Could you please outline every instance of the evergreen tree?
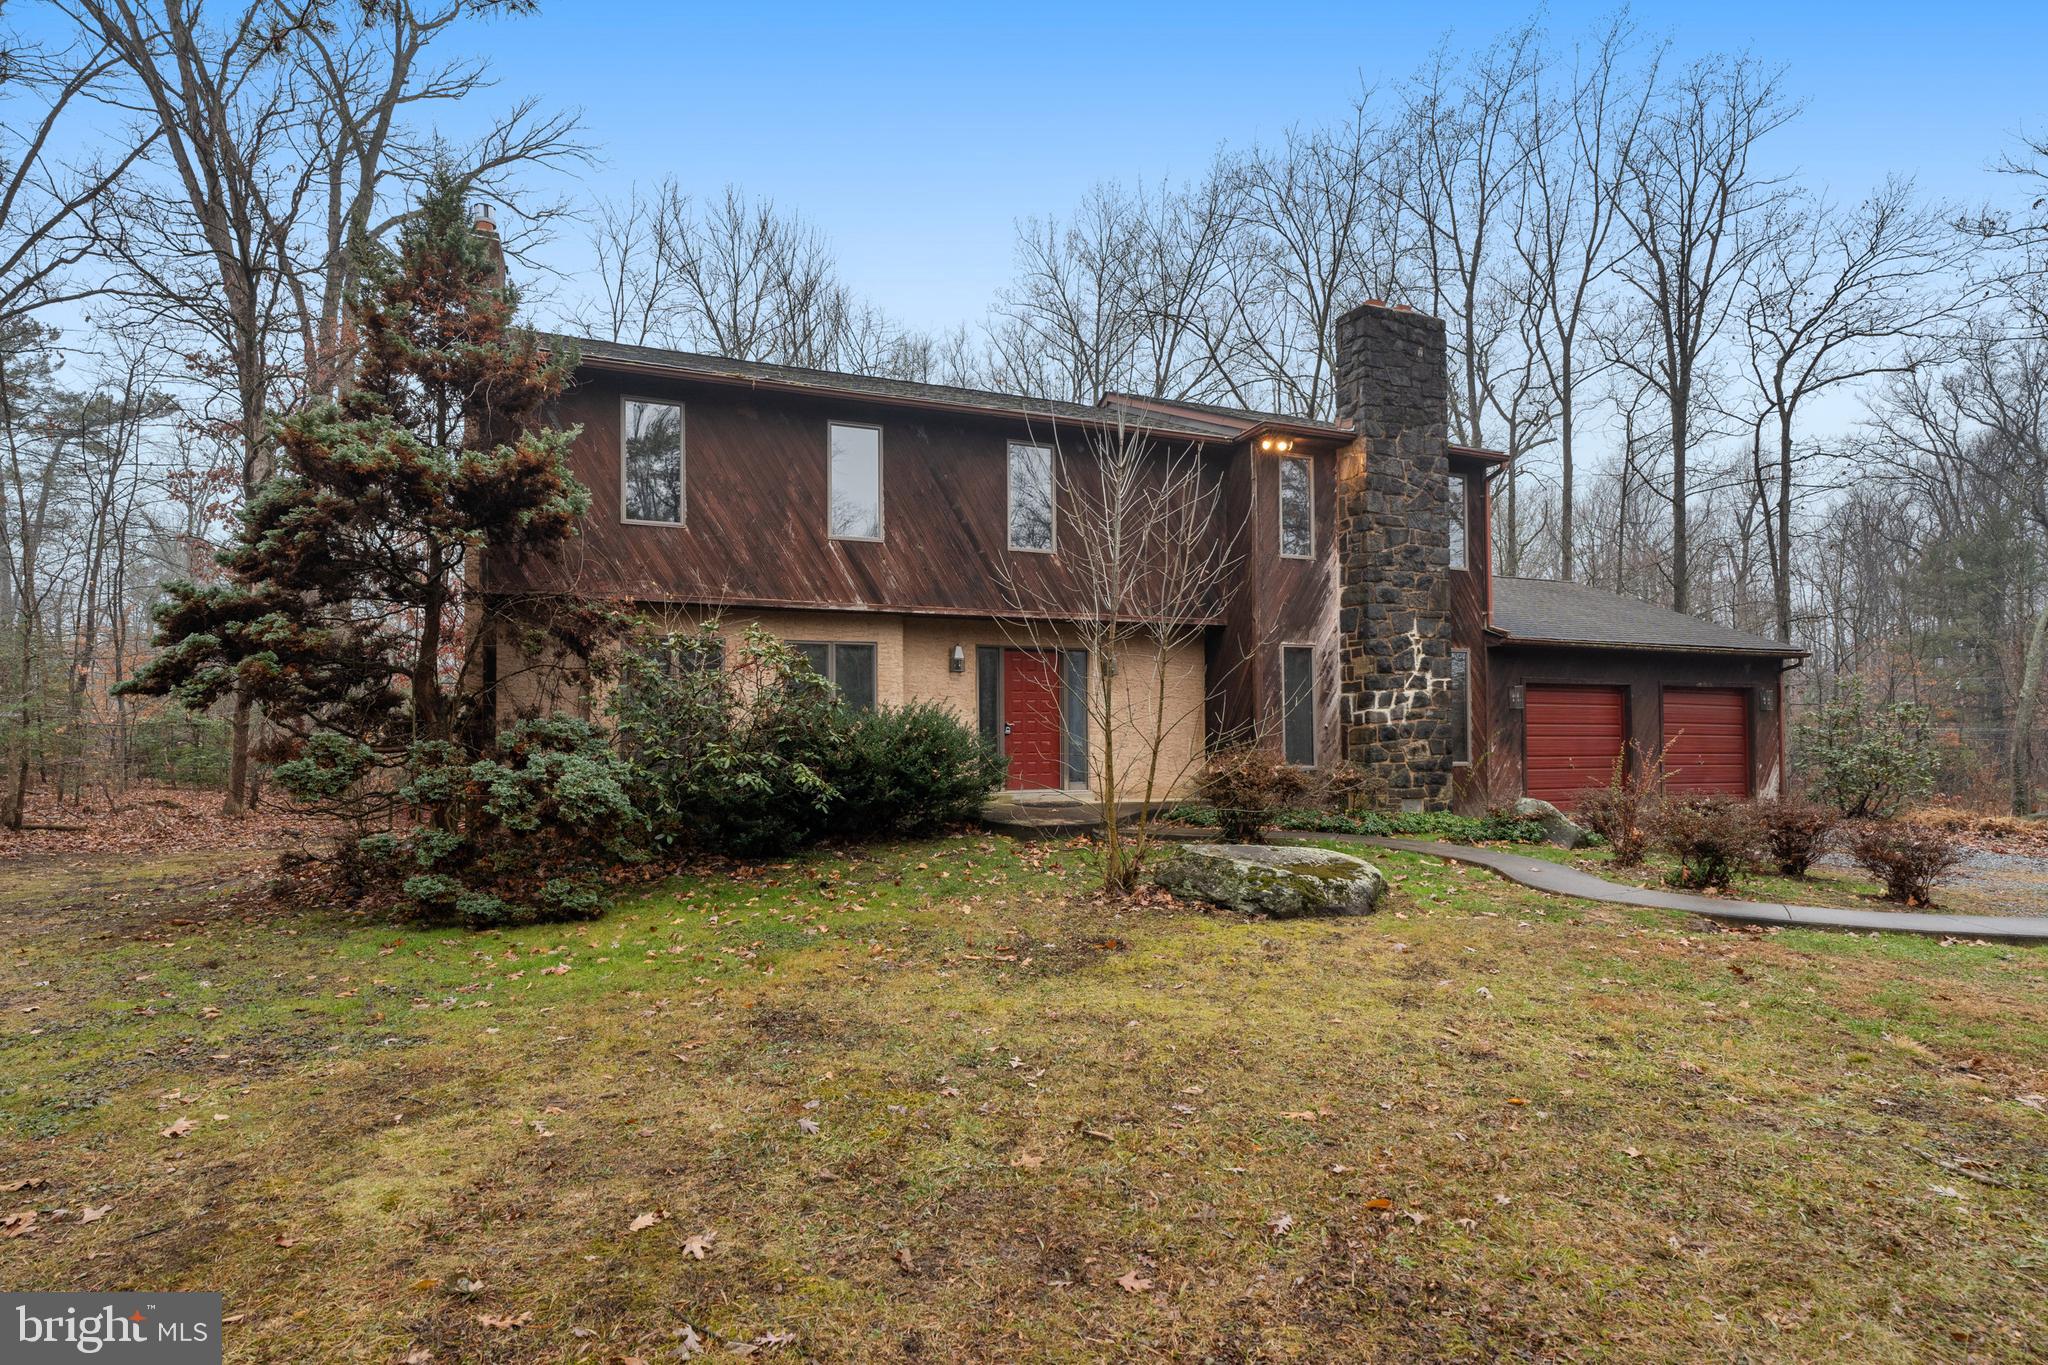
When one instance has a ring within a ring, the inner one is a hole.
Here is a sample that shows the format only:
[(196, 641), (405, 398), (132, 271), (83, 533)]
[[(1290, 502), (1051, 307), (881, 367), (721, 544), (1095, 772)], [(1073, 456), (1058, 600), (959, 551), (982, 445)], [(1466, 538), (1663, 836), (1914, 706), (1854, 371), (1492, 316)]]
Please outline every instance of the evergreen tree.
[(122, 689), (177, 697), (198, 708), (241, 691), (261, 704), (278, 736), (264, 750), (293, 794), (353, 817), (360, 827), (408, 806), (445, 830), (463, 825), (461, 784), (418, 782), (424, 766), (446, 768), (487, 758), (498, 745), (481, 676), (485, 643), (502, 637), (573, 664), (586, 664), (614, 629), (611, 616), (592, 603), (560, 598), (487, 599), (473, 588), (481, 559), (553, 554), (574, 535), (589, 498), (564, 464), (577, 430), (549, 426), (541, 414), (573, 372), (574, 355), (545, 351), (536, 333), (514, 325), (518, 294), (504, 283), (495, 245), (471, 229), (458, 182), (444, 175), (433, 184), (388, 259), (372, 262), (348, 315), (361, 341), (359, 369), (344, 398), (291, 416), (278, 427), (282, 467), (245, 508), (237, 541), (218, 557), (227, 577), (219, 585), (172, 584), (156, 612), (158, 655)]

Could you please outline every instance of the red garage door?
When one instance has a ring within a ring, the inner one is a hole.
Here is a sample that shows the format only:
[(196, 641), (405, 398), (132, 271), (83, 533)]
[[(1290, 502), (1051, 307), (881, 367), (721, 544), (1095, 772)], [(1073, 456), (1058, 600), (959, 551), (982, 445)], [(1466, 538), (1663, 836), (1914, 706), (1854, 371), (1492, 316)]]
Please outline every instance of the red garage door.
[(1741, 798), (1750, 795), (1750, 733), (1747, 692), (1737, 689), (1667, 689), (1663, 692), (1663, 730), (1665, 786), (1668, 791), (1687, 794), (1721, 794)]
[(1527, 686), (1525, 693), (1525, 793), (1569, 810), (1583, 790), (1608, 785), (1624, 745), (1626, 707), (1622, 688), (1565, 686)]

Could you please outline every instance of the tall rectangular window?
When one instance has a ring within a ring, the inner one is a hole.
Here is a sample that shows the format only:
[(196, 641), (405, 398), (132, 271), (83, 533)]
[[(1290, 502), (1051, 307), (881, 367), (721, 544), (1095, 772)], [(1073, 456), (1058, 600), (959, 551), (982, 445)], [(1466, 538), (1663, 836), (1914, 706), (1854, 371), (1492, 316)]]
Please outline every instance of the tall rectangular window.
[(1448, 567), (1455, 570), (1468, 569), (1468, 480), (1464, 474), (1450, 474), (1447, 502), (1448, 522), (1447, 530), (1449, 558)]
[(1315, 718), (1314, 648), (1289, 646), (1282, 649), (1282, 703), (1283, 754), (1287, 763), (1313, 767), (1316, 761)]
[(829, 460), (828, 483), (830, 537), (842, 539), (880, 540), (883, 536), (882, 480), (882, 433), (879, 427), (834, 423), (829, 425)]
[(684, 410), (682, 405), (627, 398), (623, 403), (621, 467), (622, 487), (621, 509), (623, 521), (678, 526), (684, 521)]
[(806, 642), (792, 641), (789, 646), (807, 660), (815, 672), (833, 684), (842, 702), (855, 710), (870, 711), (875, 708), (877, 682), (876, 645), (871, 643)]
[(1453, 764), (1465, 765), (1472, 762), (1472, 727), (1470, 674), (1470, 650), (1455, 647), (1450, 653), (1450, 667), (1449, 706), (1452, 729), (1451, 746)]
[(1053, 552), (1056, 544), (1054, 472), (1054, 453), (1049, 447), (1013, 442), (1008, 445), (1008, 544), (1011, 549), (1038, 552)]
[(1308, 558), (1313, 557), (1313, 505), (1310, 462), (1301, 458), (1283, 458), (1279, 464), (1280, 553), (1285, 557)]

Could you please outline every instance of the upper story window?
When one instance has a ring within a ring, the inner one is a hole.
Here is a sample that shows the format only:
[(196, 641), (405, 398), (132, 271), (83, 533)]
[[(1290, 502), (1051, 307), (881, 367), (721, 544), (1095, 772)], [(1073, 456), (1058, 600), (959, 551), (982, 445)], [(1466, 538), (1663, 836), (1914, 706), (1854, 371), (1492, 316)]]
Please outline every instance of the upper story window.
[(1280, 552), (1284, 557), (1307, 558), (1314, 556), (1313, 505), (1310, 463), (1305, 458), (1282, 458), (1279, 464), (1279, 517)]
[(841, 539), (879, 540), (883, 539), (882, 479), (882, 429), (872, 426), (833, 423), (829, 425), (829, 462), (828, 485), (830, 537)]
[(680, 526), (684, 520), (684, 408), (679, 404), (628, 398), (623, 402), (621, 466), (622, 489), (621, 512), (625, 522)]
[(1448, 567), (1455, 570), (1469, 569), (1468, 557), (1468, 478), (1462, 474), (1451, 474), (1449, 478), (1448, 501)]
[(1050, 447), (1013, 442), (1008, 446), (1008, 544), (1011, 549), (1038, 552), (1052, 552), (1056, 545), (1054, 455)]

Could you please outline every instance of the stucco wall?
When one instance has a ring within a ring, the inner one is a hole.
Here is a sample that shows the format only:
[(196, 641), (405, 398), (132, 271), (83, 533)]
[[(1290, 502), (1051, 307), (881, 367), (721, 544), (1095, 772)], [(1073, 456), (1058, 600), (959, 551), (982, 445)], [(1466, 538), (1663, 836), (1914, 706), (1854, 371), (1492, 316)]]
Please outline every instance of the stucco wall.
[[(869, 612), (718, 610), (706, 608), (651, 608), (659, 629), (688, 630), (701, 620), (716, 617), (731, 651), (750, 623), (783, 640), (870, 642), (876, 644), (877, 702), (888, 706), (927, 700), (947, 707), (968, 727), (978, 726), (976, 647), (1036, 648), (1081, 648), (1085, 642), (1072, 632), (975, 617), (912, 616)], [(1168, 650), (1162, 667), (1158, 649), (1143, 645), (1125, 649), (1108, 709), (1101, 699), (1099, 661), (1090, 656), (1091, 723), (1089, 728), (1091, 788), (1114, 742), (1122, 799), (1138, 799), (1153, 761), (1153, 738), (1159, 736), (1155, 786), (1161, 796), (1185, 792), (1200, 766), (1204, 747), (1206, 660), (1200, 640)], [(949, 665), (954, 646), (963, 649), (964, 669), (956, 674)], [(1114, 736), (1104, 734), (1103, 719), (1116, 721)]]

